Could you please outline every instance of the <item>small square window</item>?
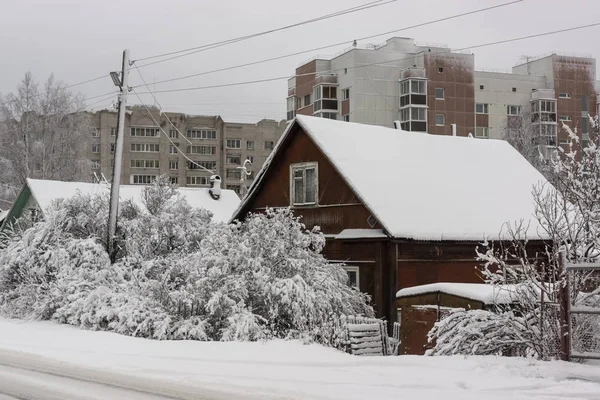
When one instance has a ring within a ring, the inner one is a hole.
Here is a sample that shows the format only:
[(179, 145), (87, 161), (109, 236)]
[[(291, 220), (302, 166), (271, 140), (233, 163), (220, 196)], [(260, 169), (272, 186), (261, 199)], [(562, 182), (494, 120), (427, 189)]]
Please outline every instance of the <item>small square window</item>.
[(355, 288), (360, 291), (360, 285), (359, 287), (360, 282), (359, 275), (359, 267), (353, 266), (345, 266), (343, 267), (346, 272), (348, 276), (348, 286)]
[(347, 68), (344, 68), (344, 74), (347, 74), (348, 70)]
[(480, 85), (479, 88), (480, 90), (484, 90), (484, 85)]
[(436, 114), (435, 116), (436, 126), (444, 126), (445, 124), (445, 115), (443, 114)]
[(439, 67), (438, 69), (438, 73), (443, 73), (444, 71), (443, 67)]
[(344, 115), (343, 117), (343, 121), (348, 122), (350, 121), (349, 117), (349, 113), (348, 115)]
[(443, 100), (445, 97), (445, 92), (444, 88), (436, 88), (435, 91), (436, 100)]
[(515, 86), (514, 88), (513, 86), (512, 91), (512, 92), (516, 92), (517, 91)]

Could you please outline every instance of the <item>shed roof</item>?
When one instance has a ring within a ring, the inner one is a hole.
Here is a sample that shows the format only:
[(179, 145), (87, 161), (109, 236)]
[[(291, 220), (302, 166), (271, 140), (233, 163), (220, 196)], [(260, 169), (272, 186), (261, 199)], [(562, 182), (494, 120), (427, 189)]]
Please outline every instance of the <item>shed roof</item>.
[[(27, 184), (40, 209), (43, 211), (49, 207), (53, 201), (62, 198), (70, 198), (80, 193), (86, 195), (101, 193), (110, 193), (109, 185), (103, 184), (80, 182), (68, 182), (47, 180), (27, 179)], [(201, 208), (211, 211), (213, 214), (213, 221), (220, 222), (228, 222), (234, 211), (240, 203), (240, 199), (234, 191), (222, 189), (220, 199), (215, 201), (209, 193), (208, 188), (194, 188), (182, 187), (178, 189), (178, 193), (182, 195), (192, 207)], [(120, 197), (121, 201), (130, 199), (135, 203), (142, 206), (142, 190), (145, 186), (137, 185), (121, 185), (120, 190)]]
[(396, 295), (397, 298), (402, 298), (427, 294), (438, 293), (443, 293), (481, 302), (485, 304), (509, 304), (517, 301), (519, 292), (517, 285), (499, 285), (468, 283), (452, 283), (440, 282), (401, 289)]
[(487, 140), (410, 132), (378, 126), (360, 124), (306, 116), (297, 116), (280, 139), (275, 149), (264, 165), (238, 212), (260, 188), (273, 158), (289, 140), (285, 139), (295, 131), (293, 126), (300, 126), (326, 156), (356, 194), (377, 219), (391, 237), (424, 240), (481, 240), (485, 238), (498, 238), (504, 224), (522, 221), (529, 224), (527, 237), (540, 237), (543, 233), (533, 216), (535, 207), (532, 192), (534, 185), (547, 184), (546, 179), (516, 150), (504, 140)]

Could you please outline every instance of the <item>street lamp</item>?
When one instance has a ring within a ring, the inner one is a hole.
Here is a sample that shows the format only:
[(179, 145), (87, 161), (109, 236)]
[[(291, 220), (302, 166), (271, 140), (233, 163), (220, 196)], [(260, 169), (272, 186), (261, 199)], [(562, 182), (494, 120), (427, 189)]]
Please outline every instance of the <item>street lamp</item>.
[(119, 74), (120, 73), (112, 71), (114, 72), (110, 72), (110, 75), (113, 81), (114, 85), (121, 88), (122, 85), (121, 80), (119, 76)]

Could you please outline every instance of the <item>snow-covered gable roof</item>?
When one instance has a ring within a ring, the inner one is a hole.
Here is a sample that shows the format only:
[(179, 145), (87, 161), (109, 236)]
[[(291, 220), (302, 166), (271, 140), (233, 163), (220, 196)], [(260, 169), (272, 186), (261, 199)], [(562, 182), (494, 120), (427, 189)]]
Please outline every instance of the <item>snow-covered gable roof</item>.
[[(41, 210), (47, 209), (52, 203), (56, 199), (73, 197), (80, 193), (86, 195), (101, 193), (109, 194), (110, 190), (108, 185), (104, 184), (77, 182), (68, 182), (47, 180), (27, 179), (27, 184), (33, 196)], [(240, 203), (240, 199), (234, 191), (222, 189), (220, 200), (214, 200), (210, 195), (207, 188), (194, 188), (182, 187), (177, 190), (187, 201), (193, 207), (207, 209), (213, 213), (213, 221), (218, 222), (228, 222), (236, 209)], [(121, 201), (128, 199), (141, 206), (142, 197), (141, 197), (143, 186), (135, 185), (122, 185), (120, 189), (120, 197)]]
[[(547, 182), (545, 178), (508, 143), (501, 140), (479, 139), (409, 132), (378, 126), (360, 124), (306, 116), (296, 116), (295, 121), (312, 139), (391, 237), (424, 240), (477, 240), (498, 238), (504, 224), (522, 221), (529, 223), (528, 238), (540, 238), (542, 231), (533, 216), (535, 208), (532, 193), (533, 186)], [(290, 124), (255, 180), (245, 201), (249, 200), (260, 187), (267, 169), (290, 133), (294, 124)]]
[(518, 301), (518, 288), (514, 285), (498, 285), (467, 283), (448, 283), (442, 282), (405, 288), (397, 292), (396, 297), (401, 298), (426, 294), (437, 293), (439, 292), (481, 302), (485, 304), (509, 304)]

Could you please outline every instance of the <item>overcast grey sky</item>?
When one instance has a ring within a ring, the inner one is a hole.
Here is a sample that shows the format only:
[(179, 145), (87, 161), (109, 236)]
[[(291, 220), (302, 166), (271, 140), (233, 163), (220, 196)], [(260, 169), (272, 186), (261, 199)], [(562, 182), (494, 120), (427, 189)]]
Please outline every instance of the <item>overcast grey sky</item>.
[[(0, 49), (3, 55), (0, 79), (0, 93), (13, 92), (26, 71), (30, 70), (39, 81), (44, 81), (51, 72), (66, 83), (75, 83), (107, 73), (106, 79), (75, 87), (87, 97), (115, 90), (107, 72), (119, 69), (122, 49), (129, 48), (134, 59), (201, 45), (283, 26), (369, 2), (369, 0), (306, 0), (298, 1), (276, 0), (165, 0), (4, 0), (0, 7)], [(400, 0), (387, 5), (299, 27), (143, 68), (142, 73), (149, 82), (245, 63), (344, 41), (347, 45), (318, 52), (322, 54), (333, 54), (350, 45), (353, 39), (510, 1), (506, 0)], [(525, 0), (520, 3), (462, 18), (402, 32), (396, 36), (412, 37), (421, 42), (445, 43), (452, 48), (460, 48), (568, 27), (600, 22), (600, 0)], [(285, 119), (286, 80), (273, 82), (215, 89), (159, 94), (158, 99), (165, 109), (193, 114), (220, 114), (230, 120), (255, 121), (263, 117)], [(600, 26), (587, 29), (474, 50), (476, 67), (510, 69), (523, 54), (533, 56), (553, 51), (600, 56)], [(311, 53), (256, 66), (155, 86), (157, 90), (219, 84), (290, 75), (299, 64), (315, 55)], [(142, 83), (134, 69), (131, 74), (131, 84)], [(384, 42), (386, 35), (368, 41), (374, 43)], [(151, 97), (144, 97), (144, 103), (153, 103)], [(107, 106), (110, 100), (93, 107)], [(132, 95), (130, 102), (138, 100)]]

